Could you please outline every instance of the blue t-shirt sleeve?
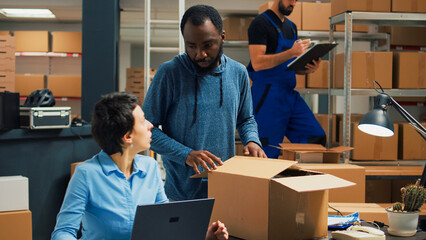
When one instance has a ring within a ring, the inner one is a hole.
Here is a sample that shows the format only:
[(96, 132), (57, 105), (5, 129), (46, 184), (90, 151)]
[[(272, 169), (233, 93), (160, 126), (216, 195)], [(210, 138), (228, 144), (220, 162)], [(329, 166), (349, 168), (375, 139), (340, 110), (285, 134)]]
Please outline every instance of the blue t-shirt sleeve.
[(61, 209), (57, 217), (57, 221), (54, 232), (52, 234), (51, 239), (65, 240), (72, 239), (77, 239), (77, 232), (79, 229), (82, 217), (86, 207), (88, 196), (88, 192), (86, 181), (86, 173), (77, 166), (75, 171), (69, 183), (64, 199)]
[(163, 181), (162, 182), (160, 169), (157, 163), (156, 177), (158, 185), (158, 189), (155, 201), (155, 203), (163, 203), (168, 202), (168, 199), (165, 193)]

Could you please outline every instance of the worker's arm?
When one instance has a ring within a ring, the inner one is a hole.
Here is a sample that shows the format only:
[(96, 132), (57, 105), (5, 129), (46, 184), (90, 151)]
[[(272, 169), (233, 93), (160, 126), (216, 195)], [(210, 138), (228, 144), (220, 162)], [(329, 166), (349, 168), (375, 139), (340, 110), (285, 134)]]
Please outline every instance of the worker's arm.
[(272, 68), (281, 64), (294, 57), (296, 57), (305, 52), (307, 48), (310, 44), (310, 38), (305, 40), (299, 40), (295, 42), (291, 48), (287, 50), (280, 53), (274, 54), (266, 54), (266, 45), (249, 45), (249, 49), (251, 62), (252, 66), (255, 71), (258, 71)]

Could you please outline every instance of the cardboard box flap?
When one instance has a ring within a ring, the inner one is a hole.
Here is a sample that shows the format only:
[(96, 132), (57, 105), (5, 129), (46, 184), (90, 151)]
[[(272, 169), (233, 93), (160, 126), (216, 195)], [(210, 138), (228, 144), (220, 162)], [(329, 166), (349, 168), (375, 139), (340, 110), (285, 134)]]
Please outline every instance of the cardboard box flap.
[[(240, 156), (236, 156), (224, 162), (224, 165), (220, 166), (215, 170), (211, 171), (214, 172), (229, 173), (239, 175), (261, 178), (270, 178), (276, 175), (295, 164), (297, 162), (292, 161), (272, 159), (251, 157)], [(192, 178), (207, 177), (207, 171), (204, 171), (200, 174), (196, 174), (190, 177)]]
[(305, 192), (322, 190), (338, 188), (347, 187), (356, 185), (355, 183), (327, 174), (321, 174), (317, 175), (301, 176), (294, 177), (274, 178), (272, 180), (285, 186), (298, 192)]
[(291, 143), (280, 143), (280, 145), (282, 148), (282, 149), (290, 151), (316, 151), (321, 152), (326, 151), (326, 148), (319, 144), (309, 144)]
[(339, 146), (337, 147), (331, 148), (326, 151), (331, 152), (341, 153), (347, 151), (355, 149), (353, 147), (343, 146)]

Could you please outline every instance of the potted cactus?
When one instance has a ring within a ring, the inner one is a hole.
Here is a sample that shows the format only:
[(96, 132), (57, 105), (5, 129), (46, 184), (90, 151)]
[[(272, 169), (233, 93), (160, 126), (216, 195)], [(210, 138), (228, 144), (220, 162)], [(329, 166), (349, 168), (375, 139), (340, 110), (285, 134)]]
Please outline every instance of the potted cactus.
[(397, 236), (413, 236), (417, 232), (418, 220), (419, 215), (421, 206), (424, 204), (426, 197), (426, 189), (422, 186), (420, 186), (420, 178), (415, 184), (409, 185), (401, 188), (402, 204), (398, 202), (391, 207), (386, 208), (388, 216), (389, 226), (388, 230), (389, 234)]

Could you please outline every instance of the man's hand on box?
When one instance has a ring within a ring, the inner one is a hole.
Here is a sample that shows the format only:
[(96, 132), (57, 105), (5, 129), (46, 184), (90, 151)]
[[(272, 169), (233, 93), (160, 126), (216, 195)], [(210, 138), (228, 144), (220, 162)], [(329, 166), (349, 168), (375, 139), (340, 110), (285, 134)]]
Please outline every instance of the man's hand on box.
[(211, 171), (211, 169), (215, 169), (217, 168), (216, 164), (219, 165), (223, 165), (223, 163), (220, 158), (219, 158), (207, 151), (202, 150), (198, 151), (191, 151), (188, 156), (185, 163), (189, 166), (193, 167), (194, 171), (198, 174), (200, 174), (200, 172), (198, 169), (198, 165), (201, 165), (201, 167), (208, 171)]
[(251, 156), (255, 157), (268, 158), (263, 150), (257, 143), (253, 142), (249, 142), (245, 147), (244, 145), (243, 152), (244, 150), (244, 155), (247, 156), (251, 155)]

